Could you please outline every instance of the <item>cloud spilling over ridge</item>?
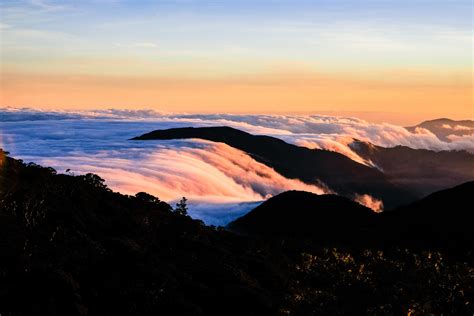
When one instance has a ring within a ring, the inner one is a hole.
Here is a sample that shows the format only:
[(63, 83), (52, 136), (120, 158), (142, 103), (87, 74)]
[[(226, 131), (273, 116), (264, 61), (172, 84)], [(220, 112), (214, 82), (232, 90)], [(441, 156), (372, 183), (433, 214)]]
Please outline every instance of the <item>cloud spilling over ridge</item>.
[(448, 135), (447, 138), (452, 142), (450, 143), (455, 143), (458, 147), (463, 148), (472, 153), (474, 153), (474, 135)]
[(170, 142), (164, 147), (155, 149), (154, 151), (141, 156), (139, 160), (115, 157), (107, 153), (100, 153), (94, 156), (42, 160), (44, 164), (63, 169), (71, 165), (76, 166), (72, 170), (80, 173), (93, 172), (105, 178), (109, 186), (115, 190), (126, 193), (131, 194), (141, 191), (146, 191), (168, 201), (176, 200), (182, 196), (186, 196), (191, 200), (198, 200), (217, 203), (225, 203), (247, 201), (260, 201), (284, 191), (292, 189), (303, 190), (319, 194), (330, 192), (327, 188), (304, 184), (298, 180), (285, 178), (267, 166), (256, 161), (246, 154), (225, 144), (202, 141), (180, 143)]
[(416, 149), (426, 149), (438, 151), (447, 150), (465, 150), (474, 152), (473, 135), (465, 135), (461, 138), (449, 137), (451, 142), (442, 141), (433, 133), (427, 129), (418, 127), (412, 132), (404, 127), (386, 123), (372, 123), (356, 118), (316, 115), (305, 116), (299, 115), (189, 115), (185, 117), (198, 118), (204, 122), (212, 122), (224, 119), (233, 122), (245, 123), (262, 128), (276, 129), (280, 132), (273, 135), (295, 144), (305, 146), (336, 151), (366, 165), (371, 165), (370, 161), (365, 161), (354, 152), (348, 145), (352, 139), (356, 139), (372, 143), (383, 147), (406, 146)]
[[(385, 123), (371, 123), (364, 120), (352, 117), (347, 117), (320, 115), (243, 115), (221, 114), (182, 114), (163, 112), (152, 110), (125, 110), (111, 109), (107, 110), (67, 111), (63, 110), (53, 111), (43, 111), (31, 109), (6, 108), (0, 111), (2, 115), (0, 121), (42, 120), (51, 119), (88, 119), (144, 121), (177, 126), (229, 126), (247, 131), (254, 134), (279, 135), (289, 141), (304, 143), (299, 139), (305, 137), (307, 141), (311, 140), (321, 148), (328, 149), (335, 144), (326, 145), (324, 140), (330, 139), (342, 143), (347, 143), (348, 137), (370, 142), (380, 146), (391, 147), (402, 145), (416, 149), (445, 150), (453, 150), (472, 149), (465, 146), (465, 139), (459, 143), (454, 139), (451, 143), (440, 140), (433, 133), (426, 129), (418, 127), (412, 132), (401, 126)], [(465, 126), (448, 126), (454, 130), (465, 129)], [(160, 126), (164, 129), (168, 126)]]
[[(32, 119), (28, 115), (27, 120), (0, 120), (1, 147), (11, 152), (12, 156), (55, 168), (60, 172), (70, 169), (74, 174), (95, 173), (106, 179), (106, 183), (114, 190), (131, 195), (143, 190), (171, 203), (183, 196), (188, 198), (192, 207), (190, 214), (205, 221), (209, 224), (223, 225), (248, 211), (262, 200), (287, 190), (296, 189), (319, 193), (331, 192), (327, 188), (304, 184), (298, 180), (285, 178), (269, 167), (256, 161), (246, 154), (225, 144), (198, 140), (152, 141), (148, 142), (130, 141), (132, 137), (153, 129), (180, 126), (177, 122), (97, 119), (54, 118)], [(185, 121), (186, 127), (191, 123)]]
[(293, 138), (283, 136), (282, 138), (287, 140), (299, 146), (306, 147), (312, 149), (321, 149), (328, 150), (340, 153), (355, 161), (368, 166), (372, 167), (376, 167), (371, 161), (363, 158), (354, 151), (353, 151), (349, 145), (353, 142), (353, 138), (349, 136), (337, 136), (320, 135), (312, 136), (312, 135), (307, 137), (303, 136), (296, 139), (291, 139)]
[(292, 115), (258, 115), (254, 116), (232, 115), (197, 115), (189, 117), (200, 117), (204, 120), (216, 120), (225, 118), (230, 121), (243, 122), (257, 126), (271, 128), (287, 132), (297, 136), (303, 135), (316, 137), (322, 135), (335, 136), (347, 136), (364, 141), (369, 141), (379, 146), (390, 147), (401, 145), (408, 146), (417, 149), (448, 150), (457, 149), (463, 149), (462, 146), (441, 141), (436, 136), (428, 130), (423, 128), (418, 128), (413, 132), (408, 131), (406, 128), (388, 123), (371, 123), (361, 119), (335, 116), (312, 115), (308, 116)]
[[(69, 169), (76, 173), (94, 172), (102, 176), (113, 189), (132, 195), (139, 191), (145, 191), (171, 202), (183, 196), (187, 196), (195, 208), (196, 215), (211, 224), (223, 224), (228, 215), (218, 213), (227, 210), (235, 216), (249, 209), (249, 203), (257, 203), (270, 196), (292, 189), (321, 193), (330, 193), (330, 189), (320, 186), (307, 185), (298, 180), (286, 178), (242, 152), (224, 144), (195, 140), (157, 141), (139, 142), (128, 139), (158, 129), (194, 126), (229, 126), (255, 134), (270, 135), (301, 146), (336, 151), (360, 163), (375, 167), (373, 163), (365, 160), (352, 150), (350, 145), (354, 138), (387, 147), (400, 145), (437, 150), (470, 149), (474, 147), (474, 135), (448, 136), (449, 142), (440, 140), (426, 128), (416, 128), (411, 132), (403, 127), (390, 124), (376, 124), (355, 118), (315, 115), (309, 116), (287, 115), (200, 115), (165, 113), (148, 110), (50, 111), (6, 108), (0, 110), (0, 146), (11, 153), (14, 157), (54, 167), (60, 172)], [(356, 201), (378, 211), (383, 209), (382, 203), (369, 196), (358, 196)]]
[(357, 194), (354, 199), (354, 201), (371, 209), (375, 212), (378, 213), (382, 212), (384, 207), (382, 201), (371, 196), (372, 195), (365, 194), (361, 195)]

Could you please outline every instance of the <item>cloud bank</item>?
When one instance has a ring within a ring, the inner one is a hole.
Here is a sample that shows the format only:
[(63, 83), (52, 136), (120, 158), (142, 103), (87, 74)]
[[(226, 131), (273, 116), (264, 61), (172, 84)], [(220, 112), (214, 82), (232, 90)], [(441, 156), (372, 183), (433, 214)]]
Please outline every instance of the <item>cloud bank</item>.
[(132, 194), (141, 191), (146, 191), (168, 201), (172, 201), (184, 196), (194, 201), (204, 201), (214, 203), (224, 203), (248, 201), (260, 201), (284, 191), (292, 189), (303, 190), (319, 194), (330, 192), (327, 189), (305, 184), (298, 180), (285, 178), (270, 168), (256, 161), (246, 154), (224, 144), (195, 140), (197, 141), (170, 141), (160, 142), (165, 144), (155, 147), (153, 151), (141, 154), (138, 159), (126, 157), (126, 153), (108, 152), (102, 152), (86, 157), (62, 157), (62, 159), (50, 158), (42, 160), (42, 162), (62, 170), (71, 165), (75, 166), (72, 170), (79, 173), (94, 172), (105, 178), (111, 187), (123, 193)]
[[(390, 124), (375, 124), (356, 118), (323, 116), (271, 115), (197, 115), (166, 113), (147, 110), (52, 111), (6, 108), (0, 110), (0, 146), (11, 153), (15, 157), (56, 168), (60, 172), (70, 169), (77, 174), (91, 172), (99, 174), (112, 189), (129, 194), (146, 191), (172, 203), (185, 195), (192, 205), (191, 215), (204, 220), (209, 224), (222, 225), (247, 211), (266, 198), (287, 190), (303, 190), (319, 194), (332, 192), (330, 188), (305, 184), (298, 180), (285, 178), (267, 166), (256, 161), (245, 153), (224, 144), (197, 140), (157, 141), (139, 142), (128, 139), (156, 129), (191, 126), (230, 126), (255, 134), (271, 135), (301, 146), (336, 151), (360, 163), (375, 167), (371, 161), (366, 161), (351, 149), (350, 145), (354, 138), (387, 147), (401, 145), (436, 150), (471, 149), (474, 142), (473, 135), (448, 135), (449, 142), (442, 141), (427, 129), (418, 128), (411, 132), (403, 127)], [(355, 197), (356, 201), (377, 211), (383, 210), (382, 203), (367, 195)]]

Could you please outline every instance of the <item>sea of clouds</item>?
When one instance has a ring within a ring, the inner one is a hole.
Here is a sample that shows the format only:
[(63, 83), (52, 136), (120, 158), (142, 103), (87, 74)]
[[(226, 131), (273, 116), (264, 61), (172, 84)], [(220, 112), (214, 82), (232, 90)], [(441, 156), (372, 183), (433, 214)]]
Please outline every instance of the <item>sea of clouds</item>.
[[(474, 140), (472, 134), (450, 138), (450, 142), (442, 141), (427, 129), (417, 128), (413, 133), (403, 127), (390, 124), (376, 124), (355, 118), (314, 115), (310, 116), (282, 115), (195, 115), (164, 113), (150, 110), (44, 111), (30, 109), (2, 108), (0, 112), (0, 147), (10, 152), (13, 157), (55, 168), (59, 172), (71, 172), (78, 174), (93, 172), (103, 177), (111, 189), (127, 194), (145, 191), (171, 203), (186, 195), (190, 203), (190, 215), (209, 224), (223, 225), (244, 214), (269, 197), (289, 189), (304, 190), (320, 194), (332, 192), (331, 188), (306, 184), (298, 180), (286, 178), (267, 166), (256, 161), (248, 155), (224, 144), (200, 140), (132, 141), (131, 138), (156, 129), (192, 126), (230, 126), (255, 134), (271, 135), (301, 146), (337, 151), (361, 163), (372, 166), (371, 161), (366, 161), (351, 150), (350, 144), (354, 138), (387, 147), (399, 145), (436, 150), (448, 150), (469, 149)], [(369, 196), (363, 196), (357, 200), (379, 212), (383, 207)]]

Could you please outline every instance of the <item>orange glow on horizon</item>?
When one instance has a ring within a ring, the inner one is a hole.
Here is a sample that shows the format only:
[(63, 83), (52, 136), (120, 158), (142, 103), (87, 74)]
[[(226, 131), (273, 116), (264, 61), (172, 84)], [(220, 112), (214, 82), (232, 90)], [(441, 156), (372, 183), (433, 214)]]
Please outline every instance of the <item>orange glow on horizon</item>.
[(336, 112), (403, 113), (406, 122), (422, 118), (446, 117), (455, 118), (473, 118), (472, 80), (467, 76), (451, 82), (440, 82), (424, 80), (405, 80), (402, 74), (395, 80), (373, 78), (361, 79), (345, 76), (331, 76), (304, 73), (298, 74), (267, 74), (216, 79), (192, 79), (109, 76), (20, 74), (3, 74), (1, 85), (0, 106), (72, 109), (135, 108), (149, 108), (174, 112), (227, 113), (312, 113), (330, 111)]

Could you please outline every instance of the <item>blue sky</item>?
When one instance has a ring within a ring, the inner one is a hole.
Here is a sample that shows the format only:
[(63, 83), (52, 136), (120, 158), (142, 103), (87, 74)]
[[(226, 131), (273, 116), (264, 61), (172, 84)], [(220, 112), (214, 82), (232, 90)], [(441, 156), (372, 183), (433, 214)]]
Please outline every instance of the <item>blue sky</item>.
[(346, 67), (356, 63), (379, 66), (399, 65), (465, 67), (469, 65), (472, 49), (472, 5), (470, 1), (123, 1), (118, 0), (74, 1), (32, 1), (2, 1), (2, 53), (5, 64), (17, 59), (41, 60), (44, 55), (60, 58), (67, 56), (84, 57), (111, 56), (123, 57), (140, 55), (186, 60), (197, 58), (229, 58), (250, 59), (254, 61), (269, 60), (296, 60), (311, 63), (321, 61), (335, 65), (341, 63)]

